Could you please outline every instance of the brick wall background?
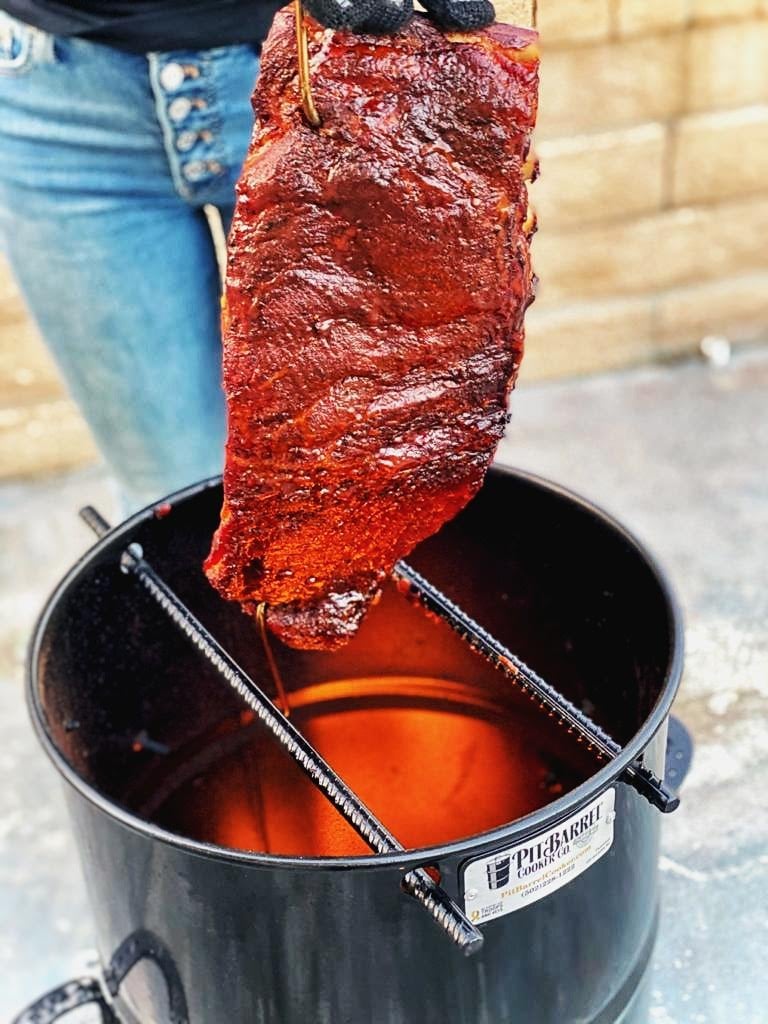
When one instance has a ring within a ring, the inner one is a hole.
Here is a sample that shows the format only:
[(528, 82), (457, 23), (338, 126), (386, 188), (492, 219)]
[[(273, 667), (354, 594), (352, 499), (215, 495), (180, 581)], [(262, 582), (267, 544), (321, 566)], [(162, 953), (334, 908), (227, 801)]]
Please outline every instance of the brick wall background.
[[(537, 145), (543, 175), (531, 191), (541, 227), (533, 245), (540, 292), (528, 320), (527, 379), (590, 372), (675, 356), (695, 349), (705, 335), (719, 332), (738, 342), (768, 336), (768, 0), (538, 0), (538, 24), (542, 39), (542, 90)], [(498, 0), (499, 17), (521, 0)]]
[[(541, 109), (537, 145), (543, 175), (532, 191), (540, 226), (534, 250), (540, 285), (536, 304), (529, 313), (525, 380), (594, 372), (693, 352), (705, 334), (723, 333), (736, 343), (768, 337), (768, 0), (539, 0), (538, 20), (543, 50)], [(95, 456), (87, 430), (64, 393), (5, 268), (0, 263), (0, 477), (74, 466)], [(513, 20), (532, 0), (496, 0), (499, 20)]]

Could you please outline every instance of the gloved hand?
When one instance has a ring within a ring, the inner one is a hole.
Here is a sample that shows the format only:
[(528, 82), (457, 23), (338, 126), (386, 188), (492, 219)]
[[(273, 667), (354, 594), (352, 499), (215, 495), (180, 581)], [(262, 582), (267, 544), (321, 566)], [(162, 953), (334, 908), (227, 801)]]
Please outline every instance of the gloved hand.
[[(304, 7), (311, 16), (323, 26), (334, 29), (347, 29), (355, 32), (379, 34), (391, 34), (406, 25), (413, 15), (413, 0), (303, 0)], [(496, 16), (491, 0), (420, 0), (432, 19), (443, 28), (465, 30), (481, 28), (491, 24)]]

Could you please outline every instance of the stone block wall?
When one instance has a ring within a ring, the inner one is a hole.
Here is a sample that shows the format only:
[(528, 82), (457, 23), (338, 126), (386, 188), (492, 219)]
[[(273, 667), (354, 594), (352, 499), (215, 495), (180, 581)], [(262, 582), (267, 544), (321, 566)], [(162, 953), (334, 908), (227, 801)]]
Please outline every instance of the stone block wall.
[[(695, 350), (704, 335), (722, 333), (738, 343), (768, 337), (768, 0), (538, 0), (538, 20), (543, 50), (541, 110), (537, 144), (543, 175), (531, 191), (541, 227), (533, 250), (540, 283), (537, 301), (529, 314), (525, 381), (588, 373), (673, 357)], [(89, 433), (64, 393), (4, 266), (0, 265), (0, 477), (74, 466), (95, 457)], [(532, 0), (497, 0), (499, 19), (512, 21)]]
[[(535, 264), (540, 280), (537, 302), (529, 314), (526, 380), (585, 373), (673, 357), (694, 350), (707, 334), (724, 334), (736, 342), (768, 338), (768, 0), (538, 0), (538, 25), (542, 40), (542, 89), (537, 146), (542, 176), (531, 191), (540, 229), (534, 244)], [(501, 18), (522, 0), (498, 0), (497, 9)]]

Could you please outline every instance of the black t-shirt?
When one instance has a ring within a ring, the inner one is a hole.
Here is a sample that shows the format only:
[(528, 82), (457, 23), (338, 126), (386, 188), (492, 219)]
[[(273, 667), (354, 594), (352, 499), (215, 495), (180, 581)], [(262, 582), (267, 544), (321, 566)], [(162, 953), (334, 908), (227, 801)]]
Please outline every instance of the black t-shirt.
[(56, 35), (77, 36), (137, 53), (182, 49), (200, 49), (239, 43), (260, 43), (266, 35), (274, 14), (287, 0), (192, 0), (188, 3), (176, 0), (80, 0), (2, 0), (0, 8), (17, 19)]

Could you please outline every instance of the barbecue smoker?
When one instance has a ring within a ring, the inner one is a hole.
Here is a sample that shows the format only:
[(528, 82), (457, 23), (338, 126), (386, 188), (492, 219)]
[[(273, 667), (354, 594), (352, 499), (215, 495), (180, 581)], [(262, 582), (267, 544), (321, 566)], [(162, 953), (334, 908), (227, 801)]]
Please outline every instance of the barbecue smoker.
[[(522, 473), (493, 468), (475, 501), (409, 558), (411, 590), (433, 615), (392, 585), (349, 646), (335, 653), (302, 652), (261, 643), (255, 621), (217, 596), (200, 570), (222, 503), (218, 481), (192, 487), (108, 533), (61, 583), (42, 614), (30, 651), (30, 709), (42, 743), (61, 774), (88, 887), (103, 967), (101, 978), (73, 980), (19, 1016), (18, 1022), (52, 1021), (85, 1002), (96, 1002), (110, 1024), (254, 1024), (640, 1024), (645, 1018), (649, 963), (657, 928), (657, 864), (660, 811), (675, 808), (675, 795), (663, 783), (668, 714), (681, 674), (681, 624), (668, 585), (646, 551), (615, 522), (571, 493)], [(282, 681), (287, 721), (253, 684), (274, 694), (275, 669)]]

